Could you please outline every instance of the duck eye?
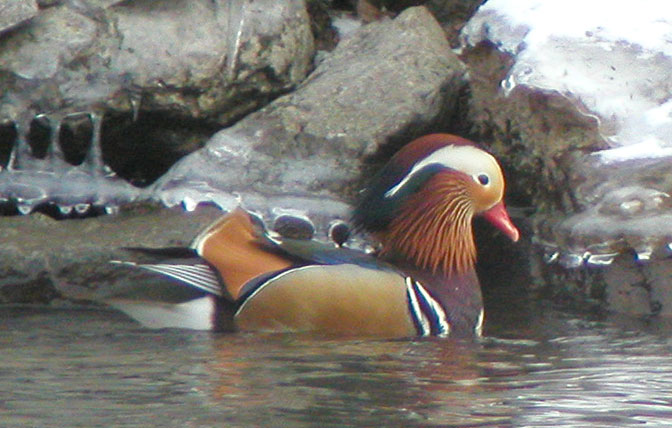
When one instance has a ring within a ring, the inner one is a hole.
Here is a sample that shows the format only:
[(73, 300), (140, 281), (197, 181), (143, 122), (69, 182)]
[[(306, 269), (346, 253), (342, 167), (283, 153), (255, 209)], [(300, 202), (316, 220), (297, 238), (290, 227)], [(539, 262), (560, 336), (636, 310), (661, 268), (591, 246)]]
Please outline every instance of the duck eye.
[(476, 178), (476, 179), (481, 185), (485, 186), (489, 184), (490, 183), (490, 179), (488, 175), (484, 173), (480, 173)]

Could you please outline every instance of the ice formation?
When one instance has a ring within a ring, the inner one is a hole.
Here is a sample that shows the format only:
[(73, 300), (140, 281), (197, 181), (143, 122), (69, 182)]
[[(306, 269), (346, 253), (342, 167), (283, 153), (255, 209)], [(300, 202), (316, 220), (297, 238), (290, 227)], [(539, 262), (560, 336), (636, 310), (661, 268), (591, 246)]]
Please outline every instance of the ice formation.
[[(142, 191), (116, 176), (102, 161), (101, 138), (102, 114), (92, 113), (75, 113), (63, 116), (53, 115), (40, 115), (36, 118), (47, 123), (50, 130), (50, 139), (45, 158), (41, 159), (34, 156), (28, 141), (29, 121), (15, 122), (16, 138), (6, 169), (0, 171), (0, 203), (15, 206), (21, 214), (28, 214), (38, 207), (49, 205), (57, 208), (62, 215), (79, 214), (87, 214), (92, 209), (113, 213), (117, 211), (120, 205), (131, 202), (141, 197)], [(85, 115), (90, 119), (93, 131), (90, 147), (83, 162), (78, 165), (71, 165), (65, 159), (59, 140), (62, 121), (76, 115)]]

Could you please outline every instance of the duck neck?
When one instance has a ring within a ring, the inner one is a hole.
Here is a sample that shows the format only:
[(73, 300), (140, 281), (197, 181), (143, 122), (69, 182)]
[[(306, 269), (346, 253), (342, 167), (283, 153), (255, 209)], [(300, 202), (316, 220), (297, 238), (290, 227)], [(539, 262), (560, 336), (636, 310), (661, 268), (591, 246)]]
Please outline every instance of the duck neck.
[(422, 284), (443, 307), (449, 318), (452, 332), (459, 335), (473, 335), (475, 330), (479, 334), (483, 307), (480, 285), (475, 271), (476, 251), (472, 227), (472, 221), (474, 213), (473, 204), (465, 185), (457, 180), (436, 180), (408, 200), (401, 208), (398, 215), (389, 223), (385, 231), (378, 234), (382, 244), (381, 257), (394, 264), (409, 276)]
[(403, 261), (436, 275), (449, 276), (466, 274), (475, 268), (476, 252), (472, 228), (473, 204), (464, 187), (459, 182), (449, 181), (437, 183), (416, 194), (405, 203), (400, 212), (390, 223), (385, 232), (378, 234), (382, 244), (381, 256), (388, 259)]

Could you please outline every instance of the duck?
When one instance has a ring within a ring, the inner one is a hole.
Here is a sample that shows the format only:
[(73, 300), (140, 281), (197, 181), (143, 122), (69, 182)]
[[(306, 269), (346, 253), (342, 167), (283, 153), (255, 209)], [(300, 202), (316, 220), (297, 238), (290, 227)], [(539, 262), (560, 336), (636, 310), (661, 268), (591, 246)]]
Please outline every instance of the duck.
[(137, 284), (131, 292), (111, 293), (100, 300), (126, 313), (147, 327), (250, 332), (305, 332), (328, 335), (396, 338), (422, 336), (481, 336), (483, 327), (484, 313), (480, 284), (475, 270), (476, 252), (472, 222), (475, 216), (481, 216), (515, 242), (520, 235), (503, 202), (505, 182), (501, 167), (494, 156), (474, 142), (456, 135), (437, 133), (420, 137), (402, 147), (370, 181), (353, 207), (351, 220), (354, 230), (364, 233), (378, 244), (377, 251), (370, 253), (316, 240), (284, 237), (267, 229), (259, 216), (238, 206), (206, 228), (185, 248), (142, 249), (130, 248), (155, 258), (150, 262), (114, 261), (120, 265), (152, 272), (162, 277), (161, 288), (138, 293)]

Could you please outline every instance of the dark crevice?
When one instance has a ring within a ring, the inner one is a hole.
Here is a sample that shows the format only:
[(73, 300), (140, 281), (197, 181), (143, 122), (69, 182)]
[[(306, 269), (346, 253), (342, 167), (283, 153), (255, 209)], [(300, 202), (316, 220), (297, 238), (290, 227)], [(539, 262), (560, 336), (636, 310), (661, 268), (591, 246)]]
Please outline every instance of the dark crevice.
[(102, 142), (103, 160), (116, 174), (136, 186), (143, 187), (152, 183), (162, 175), (176, 162), (184, 156), (202, 147), (205, 143), (220, 127), (195, 120), (181, 118), (159, 113), (144, 113), (135, 121), (127, 115), (107, 115), (103, 121), (102, 134)]
[[(106, 114), (103, 120), (101, 140), (104, 163), (119, 176), (136, 186), (143, 187), (152, 183), (168, 170), (177, 160), (203, 146), (207, 139), (218, 130), (220, 126), (197, 120), (178, 118), (171, 115), (158, 113), (142, 114), (135, 122), (129, 114)], [(85, 159), (91, 148), (93, 137), (93, 127), (89, 116), (79, 116), (63, 120), (58, 139), (60, 148), (67, 163), (73, 166), (80, 165)], [(44, 117), (38, 117), (31, 122), (28, 134), (28, 142), (33, 158), (44, 159), (47, 155), (52, 138), (50, 121)], [(17, 144), (18, 136), (15, 123), (0, 125), (0, 166), (7, 167), (13, 147)]]
[(50, 140), (50, 127), (47, 121), (37, 118), (36, 118), (31, 121), (28, 137), (28, 142), (31, 148), (31, 152), (34, 157), (41, 159), (43, 159), (46, 155)]
[(93, 136), (93, 127), (89, 118), (83, 117), (75, 119), (69, 119), (65, 120), (62, 126), (59, 139), (61, 148), (63, 152), (66, 162), (73, 165), (80, 165), (84, 160), (90, 148)]

